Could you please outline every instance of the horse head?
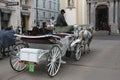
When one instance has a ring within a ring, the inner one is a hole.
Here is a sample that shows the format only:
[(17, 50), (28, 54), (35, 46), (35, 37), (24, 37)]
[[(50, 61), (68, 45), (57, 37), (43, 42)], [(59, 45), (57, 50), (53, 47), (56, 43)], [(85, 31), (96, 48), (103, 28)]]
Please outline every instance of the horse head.
[(79, 33), (82, 29), (82, 27), (78, 25), (74, 25), (74, 34), (77, 38), (79, 35)]

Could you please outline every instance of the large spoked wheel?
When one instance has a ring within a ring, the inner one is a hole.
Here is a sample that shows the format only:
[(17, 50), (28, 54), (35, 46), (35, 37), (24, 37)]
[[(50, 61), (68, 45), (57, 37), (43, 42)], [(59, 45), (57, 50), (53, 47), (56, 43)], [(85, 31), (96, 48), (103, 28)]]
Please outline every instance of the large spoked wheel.
[(61, 56), (62, 52), (59, 46), (58, 45), (54, 45), (50, 50), (50, 52), (48, 58), (47, 71), (49, 76), (53, 77), (54, 76), (57, 74), (60, 68), (61, 64)]
[(27, 47), (28, 47), (28, 45), (23, 43), (19, 43), (15, 45), (12, 52), (11, 51), (10, 60), (10, 64), (13, 70), (18, 71), (18, 72), (22, 71), (27, 67), (20, 59), (20, 52), (19, 54), (20, 50), (21, 49)]
[(81, 48), (80, 44), (77, 44), (75, 47), (75, 58), (77, 61), (80, 60), (81, 56)]

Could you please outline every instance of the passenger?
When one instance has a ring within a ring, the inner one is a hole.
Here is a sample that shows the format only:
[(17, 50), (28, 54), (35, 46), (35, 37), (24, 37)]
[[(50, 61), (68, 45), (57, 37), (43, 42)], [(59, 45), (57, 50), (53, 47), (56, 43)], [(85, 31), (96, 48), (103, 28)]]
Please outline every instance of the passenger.
[(39, 29), (36, 25), (35, 27), (33, 27), (32, 31), (32, 35), (36, 35), (39, 34)]
[(52, 34), (53, 32), (53, 27), (49, 25), (46, 24), (46, 22), (43, 22), (43, 24), (42, 28), (40, 28), (39, 32), (40, 30), (40, 34)]

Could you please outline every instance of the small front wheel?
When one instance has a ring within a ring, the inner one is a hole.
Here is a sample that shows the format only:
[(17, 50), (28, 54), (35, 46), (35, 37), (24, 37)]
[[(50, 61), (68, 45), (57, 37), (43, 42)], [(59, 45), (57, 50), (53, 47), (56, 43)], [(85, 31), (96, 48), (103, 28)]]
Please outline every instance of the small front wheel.
[(58, 45), (54, 45), (50, 50), (50, 52), (48, 57), (48, 61), (47, 68), (48, 66), (47, 72), (48, 70), (48, 75), (52, 77), (56, 75), (58, 72), (60, 68), (61, 64), (61, 56), (62, 52), (59, 46)]

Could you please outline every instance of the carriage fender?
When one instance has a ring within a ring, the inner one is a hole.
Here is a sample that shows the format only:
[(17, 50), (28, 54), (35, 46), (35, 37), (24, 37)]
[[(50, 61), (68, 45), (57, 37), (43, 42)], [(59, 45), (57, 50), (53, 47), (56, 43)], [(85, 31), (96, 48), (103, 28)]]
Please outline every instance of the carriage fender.
[(48, 54), (49, 50), (42, 50), (40, 53), (38, 59), (39, 57), (39, 59), (43, 57), (41, 56), (44, 56), (47, 52)]
[(70, 47), (72, 47), (77, 43), (81, 43), (82, 39), (79, 39), (79, 38), (75, 40), (71, 43)]
[(78, 39), (74, 40), (71, 44), (70, 47), (72, 47), (77, 43), (81, 43), (83, 39), (83, 33), (81, 31), (78, 36)]

